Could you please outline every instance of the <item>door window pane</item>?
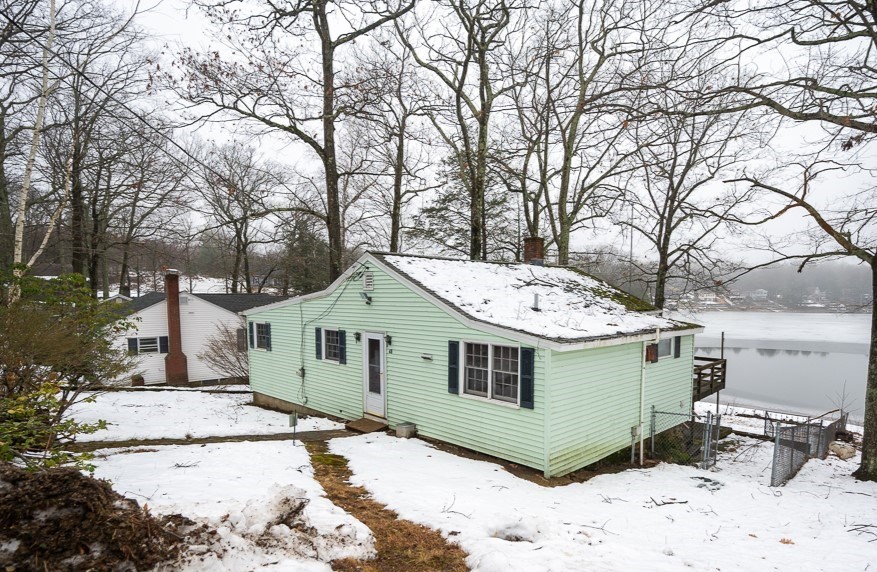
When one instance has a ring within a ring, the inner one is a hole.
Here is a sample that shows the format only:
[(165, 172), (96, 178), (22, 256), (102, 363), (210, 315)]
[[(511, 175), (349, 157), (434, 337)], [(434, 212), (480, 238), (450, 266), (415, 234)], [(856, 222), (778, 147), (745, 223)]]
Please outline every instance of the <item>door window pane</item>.
[(368, 392), (376, 394), (382, 394), (381, 379), (381, 340), (369, 338), (368, 343)]

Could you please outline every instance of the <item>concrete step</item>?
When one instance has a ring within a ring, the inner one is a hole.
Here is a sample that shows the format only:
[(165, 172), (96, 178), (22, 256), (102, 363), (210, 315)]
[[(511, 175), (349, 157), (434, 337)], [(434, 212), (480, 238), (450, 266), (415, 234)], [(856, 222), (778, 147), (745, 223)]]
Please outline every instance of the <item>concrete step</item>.
[(364, 417), (350, 422), (349, 422), (344, 426), (349, 430), (361, 433), (370, 433), (385, 430), (388, 426), (386, 422), (378, 421)]

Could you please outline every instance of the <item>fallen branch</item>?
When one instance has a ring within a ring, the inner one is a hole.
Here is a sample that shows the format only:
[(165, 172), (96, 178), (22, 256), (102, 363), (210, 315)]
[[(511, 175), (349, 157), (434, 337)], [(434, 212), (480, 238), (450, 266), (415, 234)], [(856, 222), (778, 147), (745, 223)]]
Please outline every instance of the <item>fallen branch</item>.
[(682, 501), (678, 501), (674, 499), (672, 499), (665, 501), (657, 501), (652, 497), (650, 497), (652, 503), (657, 507), (668, 505), (679, 504), (686, 504), (689, 502), (686, 500)]

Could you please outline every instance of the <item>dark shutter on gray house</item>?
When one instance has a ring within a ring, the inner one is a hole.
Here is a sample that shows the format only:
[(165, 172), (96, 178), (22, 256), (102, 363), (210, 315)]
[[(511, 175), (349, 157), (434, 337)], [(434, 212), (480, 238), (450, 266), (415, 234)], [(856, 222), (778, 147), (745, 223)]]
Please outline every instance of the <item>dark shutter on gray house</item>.
[(339, 356), (339, 364), (346, 364), (346, 331), (340, 329), (338, 332)]
[(679, 358), (681, 355), (681, 336), (678, 336), (674, 337), (674, 358)]
[(248, 323), (249, 333), (249, 347), (251, 348), (255, 348), (255, 338), (254, 325), (253, 321)]
[(159, 339), (159, 352), (162, 354), (167, 354), (169, 351), (169, 340), (168, 336), (160, 336)]
[(534, 409), (534, 372), (535, 352), (533, 348), (520, 348), (520, 406), (523, 408)]
[(138, 352), (138, 343), (137, 338), (127, 338), (128, 350), (129, 355), (136, 355)]
[(272, 346), (271, 326), (270, 323), (265, 323), (266, 341), (266, 345), (265, 349), (271, 352)]
[(646, 361), (650, 363), (658, 363), (658, 344), (649, 344), (646, 348)]
[(236, 332), (237, 352), (247, 352), (247, 332), (245, 328), (237, 328)]
[(448, 392), (454, 394), (459, 394), (459, 341), (448, 341)]
[(322, 359), (322, 333), (321, 328), (317, 327), (315, 330), (315, 352), (317, 361)]

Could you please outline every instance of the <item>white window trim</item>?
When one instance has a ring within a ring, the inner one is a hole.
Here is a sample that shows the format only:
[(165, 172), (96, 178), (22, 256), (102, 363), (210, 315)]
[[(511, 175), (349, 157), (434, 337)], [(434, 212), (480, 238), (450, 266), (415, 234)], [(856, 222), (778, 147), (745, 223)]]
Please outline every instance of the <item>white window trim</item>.
[(325, 328), (324, 326), (321, 330), (321, 344), (322, 348), (321, 355), (322, 356), (320, 361), (340, 365), (340, 356), (339, 359), (327, 358), (327, 332), (332, 331), (337, 333), (342, 330), (339, 328)]
[(258, 321), (260, 322), (253, 321), (253, 345), (251, 349), (255, 351), (269, 352), (268, 348), (264, 347), (259, 347), (258, 344), (259, 335), (258, 334), (258, 325), (266, 325), (270, 323), (266, 321)]
[[(163, 355), (161, 352), (161, 347), (160, 336), (142, 336), (137, 338), (137, 356), (143, 355), (147, 356), (156, 355)], [(145, 352), (141, 350), (141, 340), (148, 339), (155, 340), (155, 351)]]
[[(657, 341), (658, 349), (658, 362), (666, 359), (671, 359), (674, 357), (675, 347), (676, 340), (674, 339), (678, 336), (674, 336), (670, 337), (664, 337)], [(660, 342), (667, 341), (665, 340), (669, 340), (669, 352), (665, 355), (660, 355)]]
[[(464, 398), (499, 405), (516, 409), (520, 409), (521, 389), (521, 346), (513, 344), (495, 343), (490, 341), (478, 340), (460, 340), (458, 363), (458, 395)], [(518, 351), (518, 377), (517, 396), (514, 402), (493, 397), (493, 370), (494, 347), (501, 347), (516, 348)], [(487, 345), (489, 349), (488, 356), (488, 396), (481, 396), (468, 393), (465, 390), (465, 375), (466, 365), (465, 360), (467, 344), (472, 344)]]

